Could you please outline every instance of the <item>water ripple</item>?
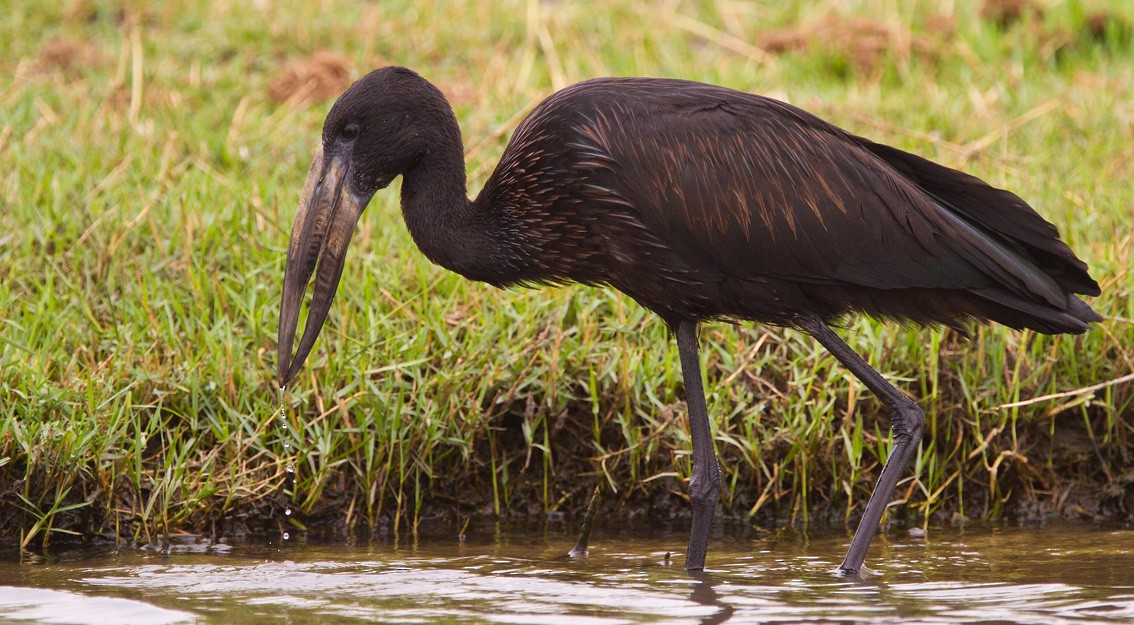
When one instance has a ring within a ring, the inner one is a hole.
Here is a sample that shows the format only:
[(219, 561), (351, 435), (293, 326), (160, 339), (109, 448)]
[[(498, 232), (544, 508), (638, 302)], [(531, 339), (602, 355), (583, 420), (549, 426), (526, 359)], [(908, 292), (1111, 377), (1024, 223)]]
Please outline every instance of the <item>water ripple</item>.
[(191, 613), (160, 608), (141, 601), (112, 597), (100, 597), (56, 590), (6, 586), (0, 586), (0, 619), (12, 621), (27, 621), (57, 625), (116, 625), (124, 623), (135, 625), (177, 625), (195, 623), (199, 620)]
[[(846, 537), (723, 541), (713, 549), (710, 572), (693, 576), (666, 561), (664, 547), (680, 550), (680, 536), (667, 545), (636, 538), (613, 540), (609, 551), (597, 540), (589, 558), (574, 560), (563, 557), (561, 544), (536, 540), (523, 544), (456, 545), (446, 541), (400, 549), (382, 544), (359, 548), (290, 545), (284, 550), (233, 549), (229, 552), (175, 554), (167, 558), (119, 556), (110, 562), (20, 568), (29, 584), (51, 579), (73, 592), (59, 592), (81, 608), (66, 609), (66, 601), (13, 603), (0, 592), (0, 623), (15, 623), (18, 618), (82, 625), (101, 622), (155, 624), (190, 622), (256, 623), (271, 619), (336, 624), (362, 622), (412, 623), (463, 622), (553, 625), (772, 623), (842, 624), (865, 623), (901, 624), (1004, 623), (1056, 625), (1107, 625), (1134, 621), (1134, 552), (1126, 546), (1130, 532), (1019, 532), (969, 532), (934, 536), (932, 540), (882, 542), (871, 554), (875, 573), (860, 579), (841, 579), (831, 574), (845, 547)], [(103, 610), (90, 595), (115, 603)], [(33, 597), (25, 587), (6, 596)], [(92, 620), (66, 620), (78, 612)], [(115, 617), (95, 620), (100, 610)]]

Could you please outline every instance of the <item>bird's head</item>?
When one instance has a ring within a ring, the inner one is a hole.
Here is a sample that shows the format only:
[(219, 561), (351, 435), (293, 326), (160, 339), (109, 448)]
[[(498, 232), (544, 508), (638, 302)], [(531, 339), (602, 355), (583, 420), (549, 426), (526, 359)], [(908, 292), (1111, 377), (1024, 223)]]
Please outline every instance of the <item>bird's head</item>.
[[(278, 343), (278, 379), (281, 386), (290, 381), (302, 366), (326, 318), (342, 272), (346, 251), (355, 225), (374, 194), (391, 183), (394, 178), (413, 169), (431, 149), (448, 139), (438, 135), (456, 123), (438, 123), (439, 115), (449, 122), (454, 115), (439, 90), (411, 70), (391, 66), (376, 70), (357, 81), (338, 98), (325, 119), (320, 147), (309, 168), (290, 236), (280, 312)], [(305, 328), (294, 359), (291, 354), (303, 297), (313, 274), (315, 286)]]

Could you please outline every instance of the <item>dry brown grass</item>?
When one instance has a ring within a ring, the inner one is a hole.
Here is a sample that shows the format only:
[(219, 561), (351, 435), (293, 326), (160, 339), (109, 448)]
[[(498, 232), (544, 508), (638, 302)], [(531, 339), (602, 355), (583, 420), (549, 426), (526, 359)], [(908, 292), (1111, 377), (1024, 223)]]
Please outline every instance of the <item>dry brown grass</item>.
[[(935, 38), (924, 34), (915, 34), (906, 28), (865, 17), (849, 17), (831, 15), (808, 23), (760, 33), (756, 38), (756, 45), (770, 53), (803, 52), (837, 53), (845, 55), (858, 73), (874, 74), (888, 55), (898, 59), (908, 59), (911, 55), (934, 56), (938, 54), (938, 43)], [(934, 35), (946, 38), (951, 37), (956, 27), (955, 20), (948, 15), (937, 15), (935, 21)]]
[(984, 0), (981, 6), (980, 13), (981, 18), (992, 22), (1001, 28), (1009, 28), (1025, 20), (1042, 20), (1044, 13), (1044, 9), (1042, 5), (1034, 0)]
[(68, 74), (75, 74), (87, 67), (100, 62), (101, 58), (98, 52), (88, 44), (81, 44), (72, 40), (61, 38), (53, 38), (44, 42), (39, 51), (39, 66), (44, 71), (56, 71)]
[(276, 102), (294, 101), (298, 104), (310, 104), (327, 100), (338, 95), (352, 83), (352, 73), (348, 59), (331, 50), (322, 50), (310, 55), (294, 60), (288, 67), (273, 78), (268, 87), (268, 95)]

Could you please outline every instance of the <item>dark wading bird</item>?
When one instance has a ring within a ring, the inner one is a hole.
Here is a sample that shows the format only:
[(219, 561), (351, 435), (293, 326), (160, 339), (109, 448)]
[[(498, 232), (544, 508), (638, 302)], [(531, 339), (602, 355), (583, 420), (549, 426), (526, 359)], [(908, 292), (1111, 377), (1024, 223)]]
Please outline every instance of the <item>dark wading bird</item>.
[[(891, 413), (893, 446), (839, 571), (858, 572), (892, 491), (922, 436), (924, 417), (918, 405), (884, 379), (828, 327), (851, 312), (963, 329), (970, 321), (990, 321), (1044, 333), (1081, 333), (1101, 318), (1075, 294), (1099, 295), (1099, 287), (1053, 226), (1016, 195), (961, 172), (853, 135), (787, 103), (711, 85), (669, 79), (607, 78), (586, 81), (557, 92), (538, 105), (518, 127), (479, 196), (468, 200), (460, 130), (452, 109), (438, 89), (411, 70), (387, 66), (359, 79), (335, 102), (324, 123), (321, 146), (310, 167), (290, 238), (279, 325), (279, 383), (284, 386), (302, 366), (325, 320), (340, 278), (352, 230), (374, 193), (400, 175), (403, 218), (419, 249), (433, 262), (469, 278), (498, 286), (576, 283), (613, 286), (660, 316), (677, 337), (694, 451), (691, 482), (692, 528), (685, 568), (702, 570), (720, 481), (699, 369), (697, 326), (712, 319), (748, 320), (798, 328), (809, 333), (882, 400)], [(313, 273), (315, 285), (306, 326), (293, 359), (291, 353), (304, 292)]]

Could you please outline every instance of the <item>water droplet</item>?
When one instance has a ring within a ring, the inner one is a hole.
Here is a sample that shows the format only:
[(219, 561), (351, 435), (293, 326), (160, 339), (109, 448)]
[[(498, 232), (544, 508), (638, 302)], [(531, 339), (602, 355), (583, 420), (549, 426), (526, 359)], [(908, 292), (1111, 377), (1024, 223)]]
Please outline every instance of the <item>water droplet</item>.
[[(278, 393), (279, 409), (279, 419), (278, 428), (282, 438), (292, 432), (287, 417), (286, 407), (284, 401), (284, 388), (281, 386)], [(296, 482), (296, 471), (294, 466), (289, 464), (285, 469), (285, 486), (294, 489)], [(291, 442), (286, 439), (282, 441), (282, 445), (284, 452), (290, 459), (293, 452)], [(286, 504), (284, 511), (284, 516), (290, 519), (293, 515), (293, 510)], [(290, 532), (282, 532), (282, 541), (288, 541), (290, 538)]]

